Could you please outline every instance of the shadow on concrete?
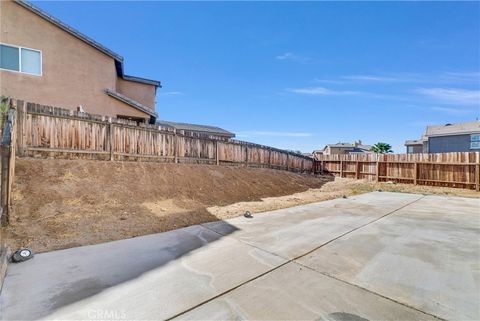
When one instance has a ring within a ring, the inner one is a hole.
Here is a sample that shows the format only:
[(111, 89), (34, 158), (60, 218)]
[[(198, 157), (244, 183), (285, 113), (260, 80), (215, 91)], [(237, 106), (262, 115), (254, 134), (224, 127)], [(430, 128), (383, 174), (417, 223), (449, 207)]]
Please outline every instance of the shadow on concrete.
[[(187, 227), (162, 233), (141, 236), (122, 240), (43, 253), (36, 255), (32, 260), (22, 263), (9, 265), (4, 287), (0, 297), (0, 309), (2, 313), (1, 320), (33, 320), (48, 316), (56, 310), (83, 300), (98, 294), (108, 289), (138, 278), (149, 271), (159, 268), (192, 252), (217, 241), (226, 236), (217, 233), (199, 225)], [(237, 231), (235, 227), (231, 226), (228, 234)], [(211, 221), (219, 221), (212, 214)]]

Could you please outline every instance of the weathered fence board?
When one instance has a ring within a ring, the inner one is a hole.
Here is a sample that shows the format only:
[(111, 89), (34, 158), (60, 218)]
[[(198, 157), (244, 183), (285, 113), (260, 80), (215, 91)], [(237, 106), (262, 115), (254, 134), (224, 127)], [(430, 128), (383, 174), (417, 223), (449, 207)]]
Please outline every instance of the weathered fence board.
[(225, 141), (187, 136), (155, 125), (138, 124), (131, 121), (81, 113), (27, 102), (26, 109), (23, 105), (18, 107), (17, 136), (17, 150), (19, 156), (43, 156), (61, 158), (82, 158), (112, 160), (123, 160), (232, 165), (272, 168), (299, 172), (322, 173), (330, 173), (343, 177), (381, 181), (392, 181), (422, 185), (447, 186), (480, 189), (479, 153), (411, 154), (379, 154), (328, 155), (320, 156), (317, 160), (287, 151), (241, 141)]
[(212, 139), (187, 136), (155, 125), (138, 124), (134, 122), (96, 115), (92, 115), (31, 103), (27, 103), (25, 108), (19, 111), (19, 122), (18, 155), (23, 156), (43, 156), (60, 158), (77, 157), (97, 159), (149, 161), (185, 163), (218, 164), (231, 164), (291, 170), (292, 171), (312, 172), (314, 164), (313, 159), (294, 153), (265, 146), (239, 141), (223, 141)]
[(360, 154), (338, 155), (323, 155), (317, 156), (315, 163), (315, 172), (330, 173), (343, 177), (381, 181), (391, 181), (424, 185), (469, 188), (473, 188), (480, 191), (480, 172), (479, 168), (480, 160), (480, 152), (456, 152), (454, 153), (424, 154)]

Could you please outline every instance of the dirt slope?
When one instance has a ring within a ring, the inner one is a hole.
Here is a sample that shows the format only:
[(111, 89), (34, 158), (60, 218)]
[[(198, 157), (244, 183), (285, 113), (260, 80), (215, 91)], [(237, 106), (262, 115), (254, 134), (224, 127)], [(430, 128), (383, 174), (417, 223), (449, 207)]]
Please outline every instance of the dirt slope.
[(16, 165), (16, 174), (13, 199), (14, 203), (11, 218), (11, 225), (7, 230), (8, 243), (14, 248), (20, 246), (30, 246), (37, 252), (102, 242), (170, 230), (181, 227), (224, 218), (224, 215), (215, 215), (208, 212), (206, 208), (214, 206), (223, 206), (238, 202), (259, 201), (263, 198), (287, 195), (319, 187), (333, 178), (327, 177), (316, 177), (275, 170), (233, 167), (174, 164), (61, 160), (18, 159)]

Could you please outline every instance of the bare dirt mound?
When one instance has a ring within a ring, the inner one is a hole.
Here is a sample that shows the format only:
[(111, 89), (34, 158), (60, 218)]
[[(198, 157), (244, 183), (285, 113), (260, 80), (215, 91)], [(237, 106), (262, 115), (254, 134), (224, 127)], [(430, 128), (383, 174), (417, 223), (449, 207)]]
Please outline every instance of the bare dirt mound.
[(216, 220), (223, 217), (209, 213), (206, 208), (214, 206), (223, 206), (238, 202), (259, 201), (263, 198), (287, 195), (320, 187), (332, 178), (298, 174), (278, 170), (199, 165), (64, 160), (17, 159), (11, 219), (11, 225), (7, 229), (7, 241), (11, 247), (28, 246), (38, 252), (109, 241), (165, 231), (194, 224)]

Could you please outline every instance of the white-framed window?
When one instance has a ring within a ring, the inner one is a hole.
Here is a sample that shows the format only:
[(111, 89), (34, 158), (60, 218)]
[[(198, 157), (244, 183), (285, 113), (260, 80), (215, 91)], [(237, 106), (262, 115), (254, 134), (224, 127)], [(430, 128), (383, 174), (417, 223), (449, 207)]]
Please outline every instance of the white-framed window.
[(38, 76), (42, 76), (42, 51), (8, 44), (0, 43), (0, 69), (5, 70), (24, 73)]
[(470, 149), (480, 149), (480, 134), (471, 134), (470, 137)]

